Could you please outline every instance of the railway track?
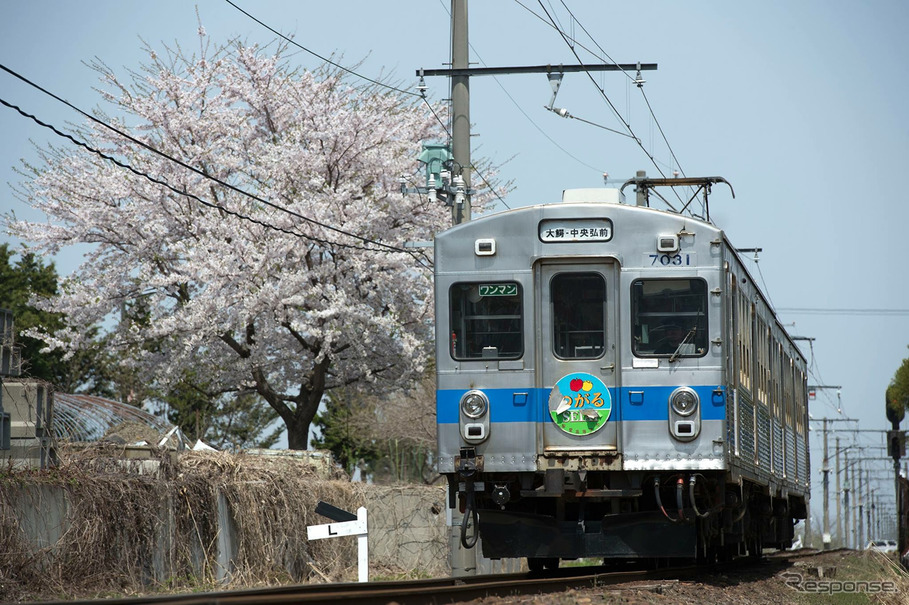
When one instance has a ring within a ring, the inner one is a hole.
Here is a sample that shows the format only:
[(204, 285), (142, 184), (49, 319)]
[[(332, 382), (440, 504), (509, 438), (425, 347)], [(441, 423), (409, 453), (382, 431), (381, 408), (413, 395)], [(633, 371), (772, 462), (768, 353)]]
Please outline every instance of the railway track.
[[(788, 565), (790, 557), (777, 556), (760, 562), (742, 561), (709, 567), (676, 567), (644, 571), (606, 571), (600, 567), (565, 568), (544, 574), (524, 573), (423, 580), (301, 585), (177, 595), (155, 595), (143, 597), (104, 599), (104, 605), (170, 604), (177, 605), (229, 605), (299, 603), (326, 603), (343, 602), (351, 604), (441, 604), (470, 601), (487, 597), (502, 597), (563, 592), (570, 589), (581, 590), (633, 583), (632, 588), (639, 590), (657, 590), (678, 581), (696, 581), (705, 574), (728, 573), (732, 571), (771, 564), (775, 567)], [(45, 605), (98, 605), (98, 600), (49, 602)]]

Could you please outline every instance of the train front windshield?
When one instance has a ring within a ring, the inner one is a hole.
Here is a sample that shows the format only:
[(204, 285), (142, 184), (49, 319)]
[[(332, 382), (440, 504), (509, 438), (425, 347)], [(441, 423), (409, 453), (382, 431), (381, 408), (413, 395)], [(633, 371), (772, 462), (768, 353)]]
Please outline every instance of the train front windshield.
[(453, 285), (450, 291), (450, 319), (451, 335), (450, 350), (453, 358), (457, 360), (486, 359), (517, 359), (523, 355), (522, 310), (522, 290), (519, 284), (512, 282), (499, 283), (461, 283)]
[(641, 356), (699, 357), (707, 354), (707, 284), (701, 279), (639, 279), (632, 284), (633, 342), (634, 355)]
[(562, 359), (600, 358), (603, 354), (605, 339), (606, 283), (603, 277), (597, 273), (563, 273), (553, 276), (550, 288), (552, 299), (553, 343), (555, 356)]

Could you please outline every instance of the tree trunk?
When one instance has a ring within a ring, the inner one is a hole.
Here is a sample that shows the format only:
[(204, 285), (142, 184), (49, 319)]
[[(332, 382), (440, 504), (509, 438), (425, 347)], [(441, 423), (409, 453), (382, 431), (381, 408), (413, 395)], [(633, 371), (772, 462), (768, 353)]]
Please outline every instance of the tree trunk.
[(281, 409), (288, 410), (287, 405), (274, 406), (285, 421), (288, 438), (288, 449), (297, 450), (307, 450), (310, 426), (318, 410), (319, 403), (324, 393), (324, 388), (317, 391), (312, 390), (305, 394), (305, 397), (301, 397), (302, 401), (298, 401), (292, 413), (287, 415), (281, 414)]
[[(304, 382), (297, 397), (283, 399), (271, 386), (261, 368), (254, 368), (252, 374), (255, 381), (257, 391), (279, 415), (284, 421), (287, 429), (288, 441), (288, 448), (294, 450), (308, 450), (308, 442), (309, 430), (325, 391), (325, 381), (330, 363), (329, 358), (325, 357), (322, 361), (314, 365), (308, 376), (308, 380)], [(288, 401), (294, 402), (294, 408), (288, 405)], [(304, 388), (308, 384), (310, 388)]]
[(308, 449), (308, 438), (311, 421), (306, 421), (295, 419), (291, 422), (286, 422), (288, 441), (288, 449), (295, 450), (304, 450)]

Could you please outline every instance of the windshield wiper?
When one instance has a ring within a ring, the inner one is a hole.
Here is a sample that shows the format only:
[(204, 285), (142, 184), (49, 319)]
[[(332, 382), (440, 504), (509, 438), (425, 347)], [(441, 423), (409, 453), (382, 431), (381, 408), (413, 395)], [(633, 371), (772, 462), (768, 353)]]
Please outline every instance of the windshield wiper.
[(671, 355), (669, 359), (669, 363), (675, 362), (678, 358), (684, 345), (687, 344), (689, 339), (695, 335), (697, 328), (693, 327), (687, 332), (685, 336), (679, 344), (675, 352)]

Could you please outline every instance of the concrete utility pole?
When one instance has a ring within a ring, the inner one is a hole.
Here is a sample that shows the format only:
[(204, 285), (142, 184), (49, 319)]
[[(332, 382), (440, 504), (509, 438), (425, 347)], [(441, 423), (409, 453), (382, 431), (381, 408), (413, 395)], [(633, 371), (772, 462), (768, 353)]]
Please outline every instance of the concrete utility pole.
[(416, 76), (443, 76), (451, 78), (452, 126), (452, 183), (458, 192), (452, 204), (452, 219), (454, 226), (471, 219), (470, 203), (472, 174), (470, 143), (470, 104), (469, 77), (474, 76), (543, 73), (553, 75), (566, 73), (604, 71), (634, 71), (657, 70), (657, 63), (618, 64), (549, 65), (527, 66), (470, 68), (469, 61), (468, 13), (467, 0), (451, 0), (452, 64), (450, 69), (420, 69), (416, 71)]
[[(459, 174), (463, 180), (464, 196), (457, 196), (452, 206), (453, 224), (469, 221), (471, 217), (470, 192), (471, 175), (469, 85), (469, 75), (451, 75), (452, 121), (452, 155), (455, 162), (453, 174)], [(452, 52), (452, 70), (469, 70), (468, 19), (467, 0), (451, 0)]]
[[(854, 419), (844, 418), (825, 418), (821, 419), (823, 422), (823, 461), (821, 471), (823, 474), (823, 530), (822, 541), (824, 550), (829, 549), (831, 540), (829, 516), (829, 474), (830, 470), (829, 463), (828, 436), (828, 423), (835, 422), (858, 422)], [(837, 387), (813, 387), (816, 388), (839, 388)], [(838, 450), (837, 452), (837, 464), (838, 462)]]
[(836, 448), (835, 452), (836, 462), (836, 501), (837, 531), (838, 541), (842, 547), (844, 540), (843, 527), (841, 513), (841, 490), (840, 473), (841, 469), (840, 464), (840, 439), (838, 435), (836, 438)]
[(830, 549), (829, 507), (829, 470), (828, 443), (827, 434), (828, 436), (828, 418), (823, 418), (823, 464), (822, 468), (823, 478), (823, 529), (822, 540), (823, 550)]
[(868, 491), (868, 503), (866, 507), (867, 531), (868, 541), (872, 540), (876, 538), (873, 534), (872, 514), (874, 507), (874, 491), (876, 490), (871, 488), (870, 473), (870, 469), (866, 469), (865, 480)]
[[(822, 541), (822, 548), (825, 550), (829, 549), (831, 540), (829, 520), (829, 474), (830, 470), (829, 466), (828, 443), (828, 422), (850, 420), (852, 419), (829, 419), (825, 417), (823, 419), (823, 462), (821, 471), (823, 474), (823, 518)], [(823, 385), (808, 385), (809, 391), (816, 389), (841, 389), (841, 386)]]
[(900, 401), (892, 384), (885, 393), (886, 418), (891, 422), (891, 429), (887, 434), (888, 452), (893, 460), (893, 471), (895, 495), (895, 503), (897, 514), (896, 533), (898, 553), (904, 553), (907, 547), (902, 513), (905, 505), (902, 501), (903, 492), (901, 488), (900, 467), (900, 460), (904, 456), (905, 442), (905, 433), (900, 430), (900, 424), (904, 417), (906, 408), (909, 400)]
[(848, 548), (855, 543), (853, 535), (855, 526), (854, 523), (850, 524), (850, 506), (849, 497), (851, 489), (850, 478), (850, 467), (847, 450), (844, 454), (844, 472), (846, 475), (844, 479), (844, 507), (846, 511), (845, 523), (846, 541), (846, 547)]
[(861, 466), (857, 469), (858, 473), (858, 489), (857, 493), (858, 499), (858, 534), (857, 549), (862, 549), (864, 542), (863, 499), (862, 470)]
[[(470, 195), (470, 170), (471, 166), (470, 145), (469, 82), (469, 75), (451, 75), (452, 121), (452, 158), (454, 162), (452, 168), (453, 182), (457, 188), (463, 185), (463, 194), (459, 192), (455, 194), (452, 205), (452, 224), (457, 225), (464, 221), (469, 221), (471, 216)], [(468, 18), (467, 0), (451, 0), (451, 49), (453, 69), (469, 69)], [(457, 508), (453, 512), (450, 539), (450, 560), (453, 577), (477, 575), (477, 547), (467, 549), (461, 539), (461, 524), (469, 522), (465, 515), (459, 523), (455, 522)], [(473, 527), (473, 532), (479, 532), (479, 527)]]

